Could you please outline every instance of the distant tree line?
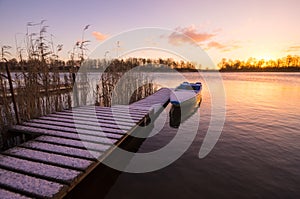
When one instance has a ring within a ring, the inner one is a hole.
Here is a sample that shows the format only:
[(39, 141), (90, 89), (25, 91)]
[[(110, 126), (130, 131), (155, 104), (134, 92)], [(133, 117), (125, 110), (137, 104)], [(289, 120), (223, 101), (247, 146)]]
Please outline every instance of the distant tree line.
[(294, 55), (295, 56), (289, 55), (288, 56), (276, 59), (277, 60), (266, 60), (262, 59), (258, 60), (254, 58), (250, 57), (246, 61), (240, 60), (234, 60), (228, 59), (228, 60), (224, 58), (222, 60), (218, 65), (219, 68), (221, 72), (239, 72), (237, 71), (244, 72), (261, 72), (265, 71), (268, 72), (300, 72), (300, 56)]
[(34, 65), (44, 63), (47, 65), (49, 71), (68, 71), (72, 70), (77, 69), (81, 66), (85, 67), (89, 70), (105, 71), (108, 72), (112, 70), (115, 71), (127, 71), (138, 66), (143, 66), (145, 71), (151, 71), (155, 70), (162, 71), (172, 69), (182, 72), (193, 72), (197, 71), (196, 64), (191, 62), (180, 61), (176, 61), (171, 58), (163, 59), (162, 58), (156, 59), (135, 58), (117, 59), (108, 60), (106, 59), (85, 59), (81, 64), (81, 60), (71, 60), (65, 61), (57, 59), (49, 59), (46, 61), (42, 61), (39, 59), (25, 59), (18, 61), (15, 57), (5, 62), (0, 62), (0, 71), (5, 71), (5, 64), (9, 65), (11, 71), (29, 71), (33, 64)]
[(174, 69), (180, 71), (197, 71), (196, 64), (191, 62), (179, 61), (175, 61), (175, 60), (171, 58), (163, 59), (162, 58), (154, 59), (139, 58), (129, 57), (131, 58), (121, 59), (114, 59), (110, 60), (102, 59), (88, 59), (81, 65), (91, 70), (96, 69), (102, 71), (110, 72), (115, 71), (124, 72), (122, 71), (127, 71), (136, 67), (141, 66), (144, 71), (165, 71), (163, 70), (169, 71), (170, 69)]

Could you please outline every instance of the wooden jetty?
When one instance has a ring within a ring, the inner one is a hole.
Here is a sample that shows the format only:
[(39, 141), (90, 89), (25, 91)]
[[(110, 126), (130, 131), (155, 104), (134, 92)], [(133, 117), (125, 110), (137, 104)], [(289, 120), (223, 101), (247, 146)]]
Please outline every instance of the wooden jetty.
[(127, 106), (101, 107), (89, 106), (79, 107), (47, 115), (13, 127), (9, 130), (10, 132), (36, 135), (37, 137), (16, 147), (12, 148), (0, 153), (0, 198), (62, 198), (69, 192), (106, 158), (117, 147), (136, 129), (138, 125), (144, 125), (150, 114), (158, 114), (159, 109), (167, 105), (169, 98), (170, 90), (166, 88), (162, 88), (152, 95), (146, 98)]

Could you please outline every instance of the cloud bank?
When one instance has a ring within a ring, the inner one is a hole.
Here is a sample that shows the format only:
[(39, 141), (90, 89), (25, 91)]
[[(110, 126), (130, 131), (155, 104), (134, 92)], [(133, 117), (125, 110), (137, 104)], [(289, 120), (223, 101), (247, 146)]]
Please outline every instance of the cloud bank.
[(214, 41), (212, 41), (208, 43), (206, 49), (212, 49), (214, 48), (219, 50), (223, 52), (226, 52), (234, 50), (238, 48), (239, 48), (241, 47), (235, 44), (222, 44), (218, 42)]
[(175, 29), (175, 31), (168, 36), (168, 42), (174, 45), (179, 45), (185, 43), (193, 44), (198, 43), (204, 42), (210, 39), (216, 35), (217, 34), (211, 33), (198, 32), (194, 26), (190, 26), (190, 27), (183, 28), (179, 27)]
[(178, 46), (179, 45), (185, 44), (198, 45), (202, 47), (206, 50), (212, 49), (216, 49), (221, 51), (224, 52), (233, 50), (239, 48), (240, 46), (233, 44), (236, 43), (232, 41), (226, 44), (215, 41), (215, 39), (219, 36), (216, 31), (211, 33), (207, 32), (202, 32), (196, 29), (196, 28), (194, 25), (187, 27), (177, 27), (173, 33), (171, 33), (168, 37), (168, 41), (170, 44)]

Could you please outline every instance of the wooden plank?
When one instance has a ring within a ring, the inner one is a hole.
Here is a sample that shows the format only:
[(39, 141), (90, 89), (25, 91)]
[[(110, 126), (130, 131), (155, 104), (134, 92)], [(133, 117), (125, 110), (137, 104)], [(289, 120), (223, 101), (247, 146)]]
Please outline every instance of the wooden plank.
[[(30, 128), (34, 128), (32, 130), (33, 133), (45, 134), (64, 137), (64, 133), (67, 133), (85, 135), (89, 135), (102, 137), (106, 137), (112, 139), (117, 139), (126, 133), (110, 130), (112, 132), (108, 132), (106, 131), (110, 129), (102, 128), (103, 129), (97, 131), (93, 130), (82, 129), (73, 127), (63, 127), (51, 125), (31, 123), (23, 123), (27, 126), (19, 125), (13, 126), (12, 130), (17, 130), (22, 131), (24, 128), (23, 132), (25, 132), (31, 130)], [(67, 137), (69, 137), (69, 134), (68, 135), (66, 134)], [(37, 130), (40, 129), (40, 132)], [(76, 137), (73, 138), (76, 139)]]
[(115, 114), (120, 115), (126, 116), (131, 115), (136, 115), (141, 116), (145, 114), (147, 114), (147, 112), (141, 110), (131, 109), (126, 108), (128, 109), (121, 108), (123, 109), (116, 107), (99, 107), (93, 106), (95, 107), (90, 106), (86, 106), (84, 107), (74, 107), (70, 110), (75, 111), (86, 111), (91, 112), (108, 113), (106, 112), (111, 113), (113, 111)]
[(107, 145), (99, 144), (77, 140), (67, 139), (55, 137), (49, 136), (41, 136), (37, 138), (36, 137), (35, 141), (43, 142), (60, 145), (69, 147), (73, 147), (82, 149), (86, 149), (90, 150), (99, 152), (103, 152), (109, 149), (112, 146)]
[(92, 153), (88, 150), (87, 149), (83, 149), (71, 147), (64, 146), (56, 144), (45, 143), (33, 140), (24, 143), (19, 147), (23, 147), (36, 150), (53, 153), (61, 155), (69, 156), (74, 157), (86, 159), (93, 160), (100, 157), (103, 153), (94, 151)]
[(146, 108), (150, 110), (151, 109), (152, 110), (153, 109), (153, 105), (151, 104), (140, 104), (137, 106), (144, 106), (142, 107)]
[(159, 100), (151, 99), (141, 100), (135, 103), (134, 105), (146, 104), (150, 106), (153, 106), (155, 104), (161, 104), (161, 105), (167, 102), (169, 98), (167, 98), (163, 100)]
[(134, 118), (140, 118), (145, 116), (145, 115), (149, 113), (134, 112), (129, 111), (125, 112), (121, 112), (117, 109), (104, 110), (100, 110), (80, 109), (72, 109), (73, 112), (80, 112), (102, 114), (109, 114), (115, 116), (120, 116)]
[(89, 116), (109, 116), (113, 118), (121, 118), (130, 119), (134, 121), (135, 120), (140, 121), (144, 116), (144, 115), (120, 114), (113, 112), (105, 111), (107, 112), (99, 112), (84, 110), (65, 110), (62, 112), (73, 113), (71, 114), (78, 116), (76, 115), (81, 115), (83, 114)]
[(128, 118), (121, 118), (109, 116), (97, 115), (93, 115), (82, 113), (77, 113), (73, 114), (72, 112), (56, 112), (56, 113), (48, 115), (50, 117), (54, 117), (65, 116), (72, 117), (77, 119), (81, 119), (82, 118), (88, 120), (92, 119), (105, 120), (109, 120), (113, 122), (118, 121), (119, 123), (119, 121), (131, 124), (132, 123), (137, 123), (141, 120), (140, 119)]
[(33, 150), (19, 147), (14, 147), (3, 152), (3, 154), (10, 156), (18, 157), (21, 158), (38, 162), (56, 166), (83, 171), (87, 169), (93, 162), (93, 161), (86, 160), (78, 158), (68, 157), (66, 156), (49, 153), (38, 151)]
[(30, 126), (39, 126), (42, 128), (50, 129), (54, 129), (64, 131), (69, 131), (73, 129), (82, 129), (90, 131), (103, 132), (116, 133), (121, 134), (125, 134), (127, 130), (109, 128), (106, 126), (107, 127), (94, 126), (90, 126), (78, 124), (75, 125), (74, 123), (63, 123), (66, 124), (62, 126), (60, 122), (53, 122), (49, 121), (49, 124), (40, 124), (32, 122), (23, 122), (23, 125)]
[(67, 169), (42, 163), (34, 162), (17, 158), (3, 155), (0, 154), (0, 167), (5, 169), (8, 170), (14, 171), (28, 175), (41, 178), (48, 180), (55, 181), (55, 182), (69, 184), (77, 178), (81, 173), (81, 172), (74, 170)]
[[(74, 133), (70, 133), (64, 132), (60, 130), (51, 130), (52, 125), (49, 128), (45, 129), (45, 125), (38, 125), (33, 123), (29, 123), (30, 126), (27, 126), (17, 125), (13, 127), (13, 131), (17, 131), (18, 132), (35, 134), (40, 135), (46, 135), (64, 138), (72, 139), (82, 141), (95, 143), (102, 144), (111, 145), (116, 142), (117, 142), (117, 138), (118, 138), (122, 137), (117, 135), (115, 138), (106, 137), (106, 133), (97, 132), (98, 136), (83, 134), (75, 133), (78, 132), (74, 130)], [(58, 128), (54, 126), (53, 126), (53, 128)], [(78, 131), (81, 132), (81, 130)]]
[(75, 122), (78, 129), (78, 127), (80, 128), (82, 127), (88, 129), (91, 127), (98, 127), (97, 130), (98, 128), (107, 127), (112, 129), (116, 129), (120, 130), (121, 129), (125, 131), (128, 130), (129, 130), (134, 126), (132, 123), (132, 126), (125, 126), (114, 124), (110, 124), (94, 122), (90, 122), (78, 120), (74, 120), (62, 119), (54, 121), (50, 120), (33, 119), (29, 122), (32, 123), (33, 121), (33, 123), (52, 124), (58, 126), (64, 126), (73, 127)]
[(126, 109), (128, 109), (129, 106), (129, 109), (134, 109), (144, 111), (145, 113), (149, 113), (152, 109), (152, 106), (147, 106), (149, 107), (143, 106), (136, 106), (133, 104), (129, 104), (131, 105), (119, 105), (113, 106), (113, 109), (115, 109), (115, 107)]
[(49, 181), (14, 172), (3, 169), (0, 169), (0, 186), (10, 190), (13, 191), (33, 197), (44, 198), (49, 198), (60, 197), (62, 192), (63, 193), (65, 189), (66, 191), (66, 187), (65, 185)]
[(77, 123), (78, 122), (80, 121), (83, 122), (94, 123), (94, 122), (98, 123), (102, 123), (118, 125), (124, 126), (131, 127), (137, 124), (135, 123), (133, 123), (125, 122), (117, 120), (117, 121), (112, 119), (112, 118), (103, 119), (101, 118), (92, 118), (78, 117), (70, 115), (46, 115), (48, 116), (43, 116), (38, 119), (40, 119), (54, 121), (59, 121), (70, 122), (72, 123), (75, 119)]
[(0, 195), (1, 199), (29, 199), (31, 198), (17, 193), (13, 192), (0, 188)]
[(148, 110), (142, 109), (140, 108), (132, 107), (128, 105), (115, 105), (117, 106), (107, 107), (92, 106), (76, 107), (71, 109), (74, 110), (83, 110), (103, 112), (112, 112), (111, 110), (113, 110), (113, 112), (122, 114), (131, 114), (144, 115), (148, 113), (150, 111)]
[(132, 104), (138, 104), (146, 102), (152, 104), (152, 105), (158, 103), (162, 104), (161, 105), (167, 102), (169, 99), (170, 94), (171, 90), (167, 88), (163, 88), (159, 90), (153, 94), (145, 98), (134, 103)]
[(104, 111), (106, 112), (100, 111), (95, 111), (83, 109), (81, 110), (75, 109), (77, 110), (72, 110), (72, 111), (74, 115), (81, 114), (89, 114), (94, 117), (97, 116), (106, 116), (112, 118), (110, 119), (121, 118), (125, 118), (130, 120), (128, 121), (133, 121), (137, 120), (137, 122), (138, 122), (145, 117), (148, 113), (143, 114), (127, 113), (120, 114), (119, 112), (115, 111)]
[(152, 102), (148, 102), (144, 101), (146, 102), (140, 102), (139, 101), (138, 106), (149, 107), (151, 107), (155, 104), (161, 104), (159, 103), (155, 103), (153, 104)]
[(72, 110), (85, 110), (90, 111), (107, 112), (111, 112), (112, 110), (116, 113), (128, 115), (129, 114), (134, 114), (141, 115), (149, 113), (146, 110), (142, 109), (132, 108), (128, 105), (114, 105), (116, 106), (108, 107), (92, 106), (74, 107), (73, 106)]
[(165, 97), (158, 97), (161, 99), (157, 99), (157, 97), (155, 96), (151, 97), (148, 98), (144, 99), (143, 99), (134, 103), (134, 104), (145, 103), (145, 102), (153, 104), (160, 103), (165, 103), (167, 100), (168, 102), (169, 96), (167, 97), (163, 96)]
[(124, 119), (125, 121), (129, 121), (130, 123), (134, 122), (137, 123), (141, 121), (143, 117), (135, 117), (125, 116), (115, 115), (107, 113), (103, 114), (104, 113), (98, 114), (100, 113), (91, 113), (76, 111), (73, 112), (68, 110), (66, 110), (62, 112), (58, 112), (55, 114), (66, 115), (72, 115), (78, 117), (93, 118), (97, 117), (98, 118), (104, 117), (108, 117), (112, 120), (117, 120)]
[(132, 116), (133, 117), (138, 117), (143, 116), (148, 113), (147, 111), (143, 110), (139, 110), (133, 109), (129, 110), (127, 109), (123, 109), (112, 107), (96, 107), (92, 108), (84, 107), (74, 107), (76, 108), (69, 109), (69, 111), (84, 112), (93, 113), (104, 114), (108, 114), (106, 113), (112, 114), (112, 113), (117, 116), (124, 117)]

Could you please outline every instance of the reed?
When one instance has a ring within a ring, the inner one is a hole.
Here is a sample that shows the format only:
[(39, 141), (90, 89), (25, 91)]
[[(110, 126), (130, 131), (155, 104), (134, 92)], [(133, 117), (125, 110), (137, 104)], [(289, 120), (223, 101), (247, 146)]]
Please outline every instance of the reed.
[[(0, 71), (0, 105), (1, 109), (0, 116), (0, 128), (1, 132), (0, 137), (0, 148), (8, 148), (11, 144), (15, 144), (16, 141), (24, 139), (24, 135), (18, 136), (14, 136), (7, 133), (7, 128), (12, 125), (45, 115), (56, 111), (60, 111), (71, 107), (71, 99), (72, 81), (70, 73), (73, 71), (68, 72), (59, 70), (61, 62), (58, 61), (58, 53), (61, 49), (63, 45), (58, 45), (56, 50), (53, 46), (54, 46), (52, 39), (50, 40), (47, 35), (47, 26), (43, 24), (46, 21), (42, 21), (35, 25), (39, 26), (39, 31), (36, 33), (27, 32), (26, 37), (26, 51), (28, 54), (28, 59), (26, 60), (21, 59), (17, 64), (7, 61), (8, 53), (4, 53), (4, 48), (9, 49), (5, 46), (2, 46), (2, 52), (1, 65), (7, 66), (7, 75), (4, 71)], [(13, 67), (16, 68), (16, 64), (19, 70), (11, 74), (9, 69)], [(12, 83), (12, 92), (10, 92), (10, 83)], [(9, 80), (8, 76), (11, 76), (11, 80)], [(32, 26), (35, 24), (29, 24)]]
[[(32, 138), (31, 136), (18, 134), (14, 135), (7, 131), (10, 126), (51, 113), (71, 108), (73, 106), (85, 105), (89, 103), (88, 94), (92, 90), (95, 104), (103, 106), (111, 106), (115, 104), (128, 104), (152, 94), (156, 89), (148, 75), (139, 71), (130, 72), (128, 70), (138, 66), (133, 61), (129, 64), (117, 59), (111, 61), (109, 66), (106, 71), (102, 72), (101, 79), (97, 84), (95, 90), (91, 88), (89, 78), (86, 70), (88, 67), (81, 67), (79, 72), (75, 75), (81, 65), (83, 66), (89, 41), (84, 39), (84, 34), (90, 25), (85, 26), (82, 31), (82, 40), (75, 43), (70, 55), (71, 59), (66, 67), (64, 62), (60, 61), (58, 54), (62, 48), (61, 43), (55, 47), (52, 37), (53, 35), (47, 33), (47, 26), (44, 20), (39, 23), (28, 23), (26, 36), (25, 40), (26, 44), (24, 48), (17, 46), (17, 52), (20, 60), (18, 63), (15, 58), (8, 61), (10, 46), (1, 46), (0, 78), (0, 151)], [(29, 32), (30, 27), (37, 27), (37, 32)], [(23, 52), (27, 52), (27, 59), (25, 58)], [(14, 70), (12, 74), (9, 70)], [(6, 67), (6, 71), (2, 70)]]
[[(154, 81), (150, 78), (149, 73), (145, 73), (138, 69), (136, 70), (128, 70), (123, 68), (125, 68), (120, 61), (117, 61), (117, 64), (110, 64), (102, 74), (99, 82), (96, 86), (96, 88), (94, 92), (95, 102), (96, 105), (105, 106), (109, 107), (113, 105), (120, 104), (127, 105), (134, 102), (146, 97), (154, 93), (157, 89), (152, 82)], [(116, 62), (113, 59), (112, 63)]]

